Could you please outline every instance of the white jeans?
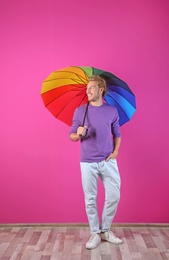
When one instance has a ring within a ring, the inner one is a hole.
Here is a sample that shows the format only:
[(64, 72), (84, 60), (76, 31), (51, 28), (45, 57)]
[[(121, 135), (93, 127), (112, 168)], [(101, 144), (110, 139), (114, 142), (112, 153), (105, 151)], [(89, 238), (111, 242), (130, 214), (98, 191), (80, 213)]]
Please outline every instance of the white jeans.
[[(90, 229), (91, 234), (96, 233), (104, 232), (110, 230), (113, 218), (114, 218), (117, 208), (120, 197), (120, 186), (121, 182), (117, 164), (116, 159), (111, 159), (107, 162), (105, 161), (89, 163), (87, 162), (80, 162), (81, 171), (82, 175), (82, 183), (85, 199), (86, 211), (89, 223)], [(103, 183), (105, 190), (105, 201), (103, 210), (101, 223), (99, 223), (98, 211), (97, 206), (97, 196), (98, 180), (98, 176), (100, 177)]]

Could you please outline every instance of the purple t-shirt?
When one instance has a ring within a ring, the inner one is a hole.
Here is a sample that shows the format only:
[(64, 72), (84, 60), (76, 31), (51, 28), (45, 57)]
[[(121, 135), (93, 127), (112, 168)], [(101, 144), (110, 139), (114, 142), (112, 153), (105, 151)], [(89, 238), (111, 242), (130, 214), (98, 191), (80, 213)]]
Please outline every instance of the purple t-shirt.
[[(81, 139), (81, 145), (80, 162), (97, 162), (105, 160), (107, 156), (109, 156), (112, 152), (114, 147), (113, 144), (113, 138), (121, 137), (120, 130), (118, 113), (116, 108), (105, 103), (100, 106), (94, 106), (90, 104), (89, 105), (84, 125), (87, 126), (88, 130), (86, 137), (83, 139)], [(83, 120), (86, 107), (85, 105), (79, 107), (75, 110), (71, 128), (69, 133), (76, 133), (78, 127), (82, 125)]]

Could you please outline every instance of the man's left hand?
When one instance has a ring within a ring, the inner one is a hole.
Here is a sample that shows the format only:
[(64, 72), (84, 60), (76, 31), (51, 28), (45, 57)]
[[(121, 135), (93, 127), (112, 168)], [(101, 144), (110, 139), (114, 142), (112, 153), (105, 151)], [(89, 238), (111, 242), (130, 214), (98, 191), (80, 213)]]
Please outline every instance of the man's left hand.
[(116, 158), (118, 154), (118, 152), (117, 151), (113, 151), (106, 159), (106, 161), (109, 161), (111, 159), (116, 159)]

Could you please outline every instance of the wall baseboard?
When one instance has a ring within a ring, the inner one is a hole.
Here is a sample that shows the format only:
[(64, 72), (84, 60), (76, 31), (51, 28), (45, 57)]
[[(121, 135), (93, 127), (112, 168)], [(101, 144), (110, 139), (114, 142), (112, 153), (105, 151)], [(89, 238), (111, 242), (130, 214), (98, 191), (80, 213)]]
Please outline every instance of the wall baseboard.
[[(88, 223), (0, 223), (0, 227), (87, 227), (89, 226)], [(114, 223), (113, 222), (112, 227), (169, 227), (169, 223)]]

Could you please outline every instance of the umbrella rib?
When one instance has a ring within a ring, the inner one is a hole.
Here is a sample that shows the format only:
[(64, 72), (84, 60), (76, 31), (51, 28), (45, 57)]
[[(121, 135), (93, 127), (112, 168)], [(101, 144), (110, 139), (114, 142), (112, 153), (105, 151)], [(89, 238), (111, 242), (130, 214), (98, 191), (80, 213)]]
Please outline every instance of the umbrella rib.
[[(113, 99), (118, 106), (119, 106), (119, 103), (111, 96), (108, 94), (106, 95), (110, 96), (112, 98), (113, 98)], [(128, 116), (124, 109), (120, 106), (126, 116), (128, 117)], [(106, 100), (106, 102), (107, 102), (107, 101)]]
[[(118, 92), (119, 91), (108, 89), (108, 91), (117, 93), (118, 95), (124, 98), (125, 97)], [(115, 100), (112, 96), (110, 96), (110, 93), (109, 95), (107, 91), (107, 95), (113, 98)], [(127, 99), (126, 97), (125, 99), (130, 103)], [(132, 94), (130, 92), (127, 93)], [(135, 108), (133, 105), (132, 106)], [(134, 94), (133, 95), (134, 97)]]
[[(65, 72), (72, 73), (72, 74), (77, 76), (79, 79), (81, 83), (82, 80), (85, 85), (86, 83), (86, 78), (84, 78), (78, 74), (70, 71), (64, 71)], [(48, 82), (56, 80), (62, 80), (66, 78), (63, 78), (59, 77), (61, 78), (49, 79), (44, 81), (44, 82)], [(79, 83), (79, 81), (75, 80), (75, 79), (70, 77), (70, 79), (77, 83)], [(62, 72), (62, 71), (56, 71), (53, 73), (57, 73)]]
[[(44, 82), (49, 82), (59, 80), (61, 80), (66, 79), (61, 77), (59, 78), (55, 79), (57, 78), (45, 80)], [(72, 78), (68, 78), (74, 81), (75, 83), (82, 84), (81, 82), (79, 83), (80, 82)], [(74, 83), (70, 84), (68, 85), (74, 85), (72, 84)], [(85, 84), (86, 84), (85, 80), (84, 83)]]
[[(86, 83), (87, 82), (82, 80), (87, 80), (88, 78), (88, 77), (85, 71), (83, 69), (84, 75), (87, 77), (85, 78), (84, 78), (78, 74), (76, 73), (75, 73), (80, 80), (81, 80), (86, 84)], [(79, 68), (77, 66), (74, 67)]]
[[(47, 104), (46, 105), (46, 106), (50, 104), (56, 99), (58, 98), (55, 98), (52, 100)], [(72, 91), (74, 91), (74, 88), (73, 90), (71, 89), (69, 90), (67, 90), (66, 93), (68, 93)], [(80, 92), (79, 91), (77, 95), (74, 96), (76, 97), (79, 93), (80, 95), (82, 93), (82, 89)], [(80, 89), (83, 87), (78, 86), (80, 87), (75, 87), (76, 89)], [(58, 97), (60, 97), (66, 94), (64, 93), (63, 93)], [(49, 92), (53, 90), (53, 89), (49, 91), (47, 92)], [(69, 86), (71, 86), (70, 84)], [(73, 85), (73, 84), (72, 83), (72, 85)], [(84, 87), (83, 88), (84, 90)]]
[[(74, 96), (71, 100), (68, 100), (70, 101), (66, 103), (64, 107), (60, 110), (56, 116), (57, 117), (66, 107), (74, 98), (80, 94), (79, 92), (78, 94)], [(86, 93), (85, 93), (78, 106), (76, 107), (79, 107), (82, 103), (83, 99), (84, 100)]]
[[(85, 85), (86, 83), (85, 79), (77, 74), (76, 74), (80, 81), (84, 81), (83, 82)], [(73, 78), (74, 82), (79, 83), (79, 81), (78, 81), (74, 79)]]

